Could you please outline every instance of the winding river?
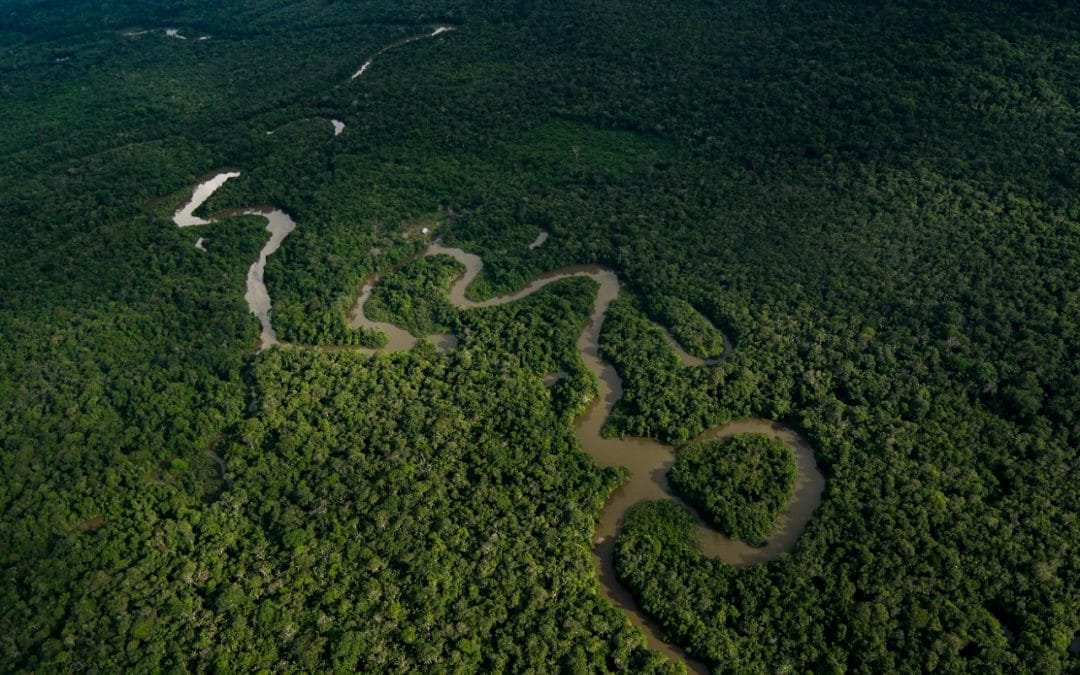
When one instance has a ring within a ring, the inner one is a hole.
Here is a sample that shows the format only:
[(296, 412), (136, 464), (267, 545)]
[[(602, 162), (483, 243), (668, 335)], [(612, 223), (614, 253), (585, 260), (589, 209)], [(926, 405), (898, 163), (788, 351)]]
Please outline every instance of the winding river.
[[(647, 438), (605, 438), (600, 434), (604, 423), (622, 393), (622, 383), (614, 367), (599, 356), (599, 337), (608, 307), (621, 290), (619, 280), (612, 270), (594, 265), (573, 266), (543, 274), (516, 291), (481, 301), (467, 299), (466, 290), (483, 268), (482, 258), (461, 249), (447, 247), (437, 241), (430, 244), (423, 255), (450, 255), (467, 269), (449, 288), (449, 301), (459, 309), (492, 307), (520, 300), (559, 280), (586, 275), (599, 285), (591, 316), (576, 341), (585, 365), (599, 379), (599, 395), (576, 421), (575, 436), (600, 467), (623, 466), (630, 470), (630, 478), (611, 495), (600, 516), (593, 555), (598, 578), (605, 596), (646, 634), (650, 648), (686, 664), (691, 670), (703, 672), (705, 667), (662, 640), (660, 628), (639, 609), (631, 593), (616, 578), (613, 558), (615, 534), (628, 508), (643, 500), (673, 499), (686, 506), (670, 489), (666, 476), (673, 463), (675, 448)], [(780, 439), (792, 449), (798, 472), (793, 494), (764, 546), (756, 547), (726, 537), (707, 526), (694, 509), (686, 507), (697, 519), (697, 536), (703, 553), (737, 566), (765, 563), (792, 549), (819, 503), (825, 482), (808, 443), (794, 431), (775, 422), (754, 418), (739, 420), (705, 432), (696, 441), (747, 433), (761, 433)], [(261, 350), (280, 343), (271, 322), (271, 300), (263, 279), (266, 262), (296, 225), (284, 211), (247, 209), (237, 213), (265, 216), (271, 236), (248, 271), (245, 298), (261, 325)], [(363, 309), (381, 276), (375, 275), (366, 282), (350, 315), (350, 325), (384, 332), (388, 339), (382, 350), (354, 348), (365, 353), (408, 351), (419, 339), (396, 325), (368, 320)], [(175, 213), (174, 220), (180, 228), (217, 222), (194, 216), (194, 211), (228, 180), (240, 174), (225, 171), (197, 186), (190, 201)], [(703, 367), (718, 360), (703, 360), (689, 354), (665, 331), (667, 339), (685, 367)], [(455, 347), (458, 341), (454, 335), (427, 336), (441, 352)], [(731, 354), (731, 345), (725, 339), (726, 355)]]
[[(250, 267), (247, 274), (245, 298), (252, 313), (258, 318), (261, 327), (260, 351), (279, 343), (270, 318), (272, 305), (269, 293), (264, 281), (265, 266), (268, 257), (278, 250), (286, 237), (294, 230), (296, 225), (292, 218), (282, 210), (269, 208), (265, 209), (252, 208), (223, 213), (209, 219), (194, 216), (194, 212), (206, 202), (212, 194), (232, 178), (240, 176), (240, 172), (221, 172), (196, 186), (188, 202), (174, 213), (173, 220), (177, 226), (183, 228), (218, 223), (222, 218), (238, 215), (256, 215), (267, 219), (267, 230), (271, 236), (261, 250), (258, 258)], [(199, 237), (195, 243), (196, 248), (205, 251), (205, 238)]]
[[(270, 316), (272, 305), (264, 280), (266, 259), (278, 250), (284, 240), (295, 228), (295, 222), (287, 213), (278, 209), (257, 209), (253, 208), (238, 212), (244, 215), (259, 215), (267, 219), (267, 230), (271, 236), (260, 252), (259, 258), (249, 267), (245, 297), (252, 312), (261, 324), (260, 351), (280, 343), (273, 328)], [(205, 219), (193, 215), (209, 198), (229, 180), (241, 176), (237, 171), (222, 171), (196, 185), (189, 200), (174, 213), (173, 221), (180, 228), (206, 225), (218, 222), (222, 218), (236, 213), (224, 213), (215, 218)], [(421, 39), (430, 38), (456, 29), (449, 25), (437, 25), (431, 32), (403, 39), (382, 48), (366, 61), (350, 80), (361, 77), (377, 56), (390, 50)], [(345, 124), (338, 119), (331, 119), (335, 138), (345, 130)], [(437, 343), (448, 347), (456, 343), (454, 336), (444, 336), (443, 342)], [(199, 237), (194, 244), (197, 249), (205, 251), (205, 238)], [(169, 35), (181, 37), (175, 29), (168, 29)], [(275, 132), (271, 130), (266, 133), (271, 136)]]
[[(765, 545), (758, 548), (724, 536), (706, 524), (699, 514), (671, 491), (666, 476), (675, 459), (675, 447), (644, 438), (604, 438), (600, 431), (622, 393), (622, 382), (614, 367), (599, 356), (599, 337), (608, 307), (621, 290), (619, 280), (612, 270), (594, 265), (568, 267), (541, 275), (517, 291), (481, 301), (467, 299), (466, 290), (483, 268), (481, 257), (456, 248), (448, 248), (437, 241), (429, 245), (424, 255), (449, 255), (463, 264), (467, 271), (448, 290), (452, 305), (461, 309), (498, 306), (527, 297), (553, 282), (576, 276), (588, 276), (599, 286), (591, 315), (576, 342), (586, 367), (599, 378), (599, 395), (575, 422), (575, 436), (600, 467), (623, 466), (630, 470), (630, 479), (611, 495), (600, 516), (593, 554), (595, 567), (605, 596), (647, 634), (649, 647), (687, 665), (693, 671), (704, 672), (706, 668), (663, 640), (658, 626), (639, 609), (633, 596), (616, 578), (613, 559), (615, 536), (627, 509), (643, 500), (673, 499), (683, 505), (697, 520), (697, 537), (703, 554), (737, 566), (765, 563), (792, 549), (820, 502), (825, 480), (817, 467), (812, 448), (798, 433), (776, 422), (754, 418), (738, 420), (702, 433), (696, 440), (706, 440), (748, 433), (760, 433), (779, 439), (792, 449), (797, 469), (796, 483), (785, 511), (779, 517)], [(417, 338), (396, 327), (367, 320), (362, 309), (378, 280), (377, 275), (368, 281), (352, 313), (354, 326), (388, 331), (388, 350), (412, 348)], [(667, 334), (685, 368), (713, 364), (687, 353)], [(732, 347), (725, 337), (725, 356), (730, 354)]]
[[(449, 301), (460, 309), (498, 306), (527, 297), (554, 282), (577, 276), (588, 276), (599, 285), (592, 313), (576, 342), (585, 365), (599, 379), (599, 395), (575, 422), (575, 436), (600, 467), (623, 466), (630, 470), (630, 478), (611, 495), (600, 515), (593, 552), (595, 569), (604, 595), (645, 633), (650, 648), (687, 665), (692, 671), (705, 672), (705, 667), (662, 639), (659, 627), (639, 609), (631, 593), (616, 579), (613, 557), (615, 536), (627, 509), (643, 500), (674, 499), (697, 518), (697, 536), (703, 554), (739, 566), (765, 563), (792, 549), (820, 502), (825, 483), (808, 442), (791, 429), (764, 419), (742, 419), (704, 432), (697, 441), (746, 433), (763, 433), (781, 440), (793, 450), (798, 473), (792, 496), (764, 546), (755, 547), (727, 538), (706, 525), (697, 513), (671, 492), (666, 475), (674, 462), (675, 448), (646, 438), (603, 438), (601, 428), (624, 391), (615, 368), (600, 357), (598, 343), (607, 308), (620, 292), (620, 283), (614, 271), (594, 265), (568, 267), (541, 275), (517, 291), (481, 301), (467, 299), (466, 290), (483, 268), (481, 257), (437, 242), (431, 243), (423, 255), (450, 255), (464, 265), (466, 272), (449, 288)], [(281, 343), (277, 338), (271, 319), (272, 302), (264, 281), (265, 263), (297, 225), (286, 212), (276, 209), (242, 209), (206, 219), (193, 215), (219, 187), (241, 174), (224, 170), (197, 185), (188, 201), (173, 214), (173, 221), (181, 228), (212, 224), (234, 214), (264, 216), (270, 237), (247, 272), (245, 300), (261, 324), (260, 351)], [(385, 332), (388, 344), (380, 350), (350, 348), (364, 353), (408, 351), (417, 343), (417, 338), (393, 324), (370, 321), (363, 309), (380, 277), (376, 274), (366, 282), (349, 317), (352, 326)], [(684, 367), (707, 367), (721, 359), (702, 360), (686, 352), (665, 328), (664, 335)], [(376, 56), (401, 45), (454, 29), (440, 25), (432, 33), (410, 38), (385, 47), (366, 61), (352, 79), (362, 76)], [(453, 335), (427, 336), (441, 352), (455, 347), (458, 339)], [(541, 247), (547, 237), (544, 231), (529, 248)], [(731, 354), (732, 346), (725, 337), (725, 357)], [(195, 246), (205, 251), (204, 238), (197, 239)], [(546, 384), (560, 377), (558, 373), (546, 376)]]

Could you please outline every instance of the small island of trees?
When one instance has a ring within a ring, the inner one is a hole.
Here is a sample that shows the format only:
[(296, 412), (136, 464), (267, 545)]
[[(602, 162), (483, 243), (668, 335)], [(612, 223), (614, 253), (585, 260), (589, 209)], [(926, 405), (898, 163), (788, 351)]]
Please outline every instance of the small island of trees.
[(796, 469), (791, 450), (782, 442), (762, 434), (747, 434), (690, 444), (679, 450), (675, 464), (668, 475), (672, 488), (695, 507), (725, 535), (755, 544), (763, 544), (788, 500), (795, 482)]

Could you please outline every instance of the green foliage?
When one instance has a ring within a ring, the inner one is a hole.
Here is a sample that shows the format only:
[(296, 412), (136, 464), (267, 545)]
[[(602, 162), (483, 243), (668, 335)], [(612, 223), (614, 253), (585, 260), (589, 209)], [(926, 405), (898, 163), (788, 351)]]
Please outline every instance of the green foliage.
[(614, 365), (622, 379), (625, 391), (608, 421), (607, 432), (658, 438), (671, 443), (685, 442), (707, 428), (763, 410), (762, 393), (755, 372), (733, 361), (723, 361), (713, 366), (694, 368), (682, 367), (660, 329), (639, 311), (632, 296), (623, 294), (610, 305), (600, 340), (600, 353)]
[(650, 300), (650, 308), (659, 321), (670, 329), (671, 333), (689, 353), (703, 359), (716, 358), (726, 354), (723, 334), (697, 311), (690, 303), (682, 299), (668, 296), (660, 296)]
[[(345, 352), (273, 351), (256, 368), (264, 444), (233, 443), (228, 452), (235, 485), (213, 509), (232, 514), (228, 527), (238, 544), (258, 555), (234, 561), (217, 597), (213, 623), (225, 627), (256, 620), (257, 632), (229, 630), (235, 637), (215, 649), (214, 659), (267, 667), (282, 660), (303, 665), (313, 644), (317, 660), (327, 649), (341, 667), (377, 670), (400, 666), (412, 668), (521, 669), (559, 662), (584, 649), (589, 670), (658, 666), (619, 615), (593, 592), (588, 551), (593, 508), (614, 486), (614, 475), (597, 472), (575, 446), (569, 429), (552, 414), (546, 390), (496, 351), (463, 347), (447, 359), (430, 351), (369, 359)], [(593, 650), (604, 643), (625, 644), (625, 648)], [(558, 616), (560, 631), (546, 630)]]
[[(825, 500), (793, 553), (763, 567), (734, 569), (693, 552), (687, 516), (668, 504), (639, 506), (618, 538), (619, 574), (668, 636), (720, 670), (1060, 672), (1077, 669), (1067, 644), (1080, 621), (1076, 460), (1080, 439), (1080, 163), (1076, 155), (1078, 7), (1070, 3), (839, 2), (514, 3), (467, 0), (388, 2), (109, 3), (8, 0), (0, 33), (0, 241), (0, 573), (0, 670), (643, 670), (658, 667), (626, 620), (598, 598), (588, 551), (597, 512), (620, 474), (598, 471), (575, 449), (568, 425), (595, 386), (572, 345), (592, 301), (588, 280), (568, 280), (511, 307), (456, 313), (460, 352), (376, 358), (283, 351), (251, 359), (259, 329), (243, 302), (244, 275), (266, 237), (259, 219), (235, 218), (197, 231), (177, 231), (167, 213), (198, 177), (225, 166), (241, 169), (207, 210), (273, 203), (299, 223), (265, 271), (280, 337), (301, 344), (375, 344), (344, 321), (365, 278), (406, 261), (424, 246), (407, 228), (431, 217), (445, 238), (485, 257), (477, 297), (514, 289), (544, 270), (597, 261), (615, 269), (628, 291), (611, 306), (601, 349), (622, 375), (626, 392), (607, 430), (679, 442), (730, 418), (755, 414), (786, 420), (810, 438), (829, 480)], [(682, 369), (652, 318), (701, 356), (699, 313), (735, 342), (728, 359), (711, 367)], [(378, 48), (429, 29), (434, 20), (459, 24), (459, 31), (384, 54), (360, 81), (347, 79)], [(539, 378), (560, 369), (571, 375), (545, 390)], [(545, 247), (527, 250), (538, 228), (552, 233)], [(327, 118), (346, 121), (346, 133), (333, 138)], [(222, 477), (207, 449), (226, 460)]]
[(447, 332), (455, 321), (456, 310), (449, 302), (446, 296), (452, 282), (465, 273), (464, 266), (449, 256), (440, 255), (423, 257), (380, 279), (365, 307), (365, 314), (370, 320), (392, 323), (406, 329), (418, 337)]
[(674, 466), (668, 473), (672, 488), (703, 513), (709, 521), (727, 536), (754, 544), (763, 543), (789, 498), (796, 478), (796, 469), (791, 451), (783, 442), (761, 434), (747, 434), (690, 444), (679, 449)]
[[(634, 550), (639, 545), (651, 549), (655, 556), (667, 551), (677, 551), (688, 554), (698, 553), (698, 545), (693, 532), (694, 519), (687, 511), (673, 501), (659, 501), (636, 504), (628, 510), (618, 542), (616, 557), (617, 561), (624, 560), (628, 551)], [(646, 540), (641, 542), (635, 540), (639, 535)]]

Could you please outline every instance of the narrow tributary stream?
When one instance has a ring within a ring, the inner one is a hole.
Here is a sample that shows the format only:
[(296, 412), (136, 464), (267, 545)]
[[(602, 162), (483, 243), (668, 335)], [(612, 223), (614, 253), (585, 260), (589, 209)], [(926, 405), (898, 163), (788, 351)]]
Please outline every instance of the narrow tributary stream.
[(455, 30), (455, 26), (445, 25), (440, 25), (433, 28), (432, 32), (406, 38), (386, 46), (380, 49), (361, 65), (361, 67), (351, 76), (350, 80), (354, 80), (364, 75), (377, 57), (389, 51), (413, 42), (424, 39), (435, 37), (441, 34)]

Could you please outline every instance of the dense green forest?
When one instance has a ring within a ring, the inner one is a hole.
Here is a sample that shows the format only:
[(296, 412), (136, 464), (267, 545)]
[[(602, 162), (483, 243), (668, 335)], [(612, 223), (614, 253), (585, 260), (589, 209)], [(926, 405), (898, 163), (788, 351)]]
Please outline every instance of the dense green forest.
[(686, 300), (669, 296), (658, 295), (650, 298), (652, 313), (662, 325), (670, 327), (670, 332), (689, 353), (703, 359), (716, 358), (726, 355), (723, 334), (713, 326)]
[(365, 315), (373, 321), (388, 322), (406, 329), (418, 337), (449, 331), (456, 312), (446, 296), (452, 282), (464, 273), (462, 265), (450, 257), (443, 255), (424, 257), (411, 263), (402, 269), (380, 280), (373, 290), (372, 295), (364, 307)]
[(746, 434), (738, 436), (689, 444), (679, 449), (675, 463), (668, 475), (673, 490), (696, 508), (721, 532), (728, 536), (754, 544), (762, 544), (789, 498), (796, 479), (796, 468), (791, 450), (782, 442), (760, 434)]
[[(488, 298), (559, 266), (599, 262), (615, 270), (626, 288), (607, 315), (600, 346), (626, 387), (607, 431), (680, 443), (721, 422), (750, 415), (784, 421), (810, 440), (828, 482), (822, 503), (795, 550), (768, 564), (739, 569), (697, 553), (689, 514), (670, 502), (637, 505), (616, 542), (617, 573), (670, 640), (719, 672), (917, 670), (1062, 673), (1080, 668), (1080, 454), (1080, 8), (1053, 0), (1002, 1), (580, 2), (249, 0), (239, 3), (0, 0), (0, 338), (0, 671), (63, 670), (671, 671), (680, 667), (647, 650), (642, 634), (601, 596), (590, 557), (597, 514), (624, 474), (597, 468), (574, 439), (572, 422), (597, 387), (573, 345), (596, 293), (592, 281), (571, 278), (507, 307), (453, 312), (441, 295), (457, 268), (439, 258), (407, 262), (424, 248), (421, 224), (485, 259), (471, 295)], [(226, 167), (242, 172), (211, 199), (206, 212), (270, 203), (291, 213), (298, 227), (266, 265), (276, 330), (285, 341), (345, 349), (256, 351), (260, 326), (244, 304), (245, 274), (266, 238), (261, 219), (247, 216), (181, 231), (168, 218), (199, 178)], [(381, 338), (348, 328), (347, 316), (365, 279), (395, 269), (376, 290), (373, 311), (415, 332), (451, 328), (461, 343), (444, 355), (422, 341), (412, 353), (367, 358), (346, 348)], [(457, 30), (380, 54), (361, 80), (349, 79), (379, 49), (444, 24)], [(699, 358), (726, 356), (713, 366), (682, 368), (659, 326)], [(528, 249), (540, 229), (551, 235), (542, 248)], [(546, 388), (544, 374), (571, 374)]]

